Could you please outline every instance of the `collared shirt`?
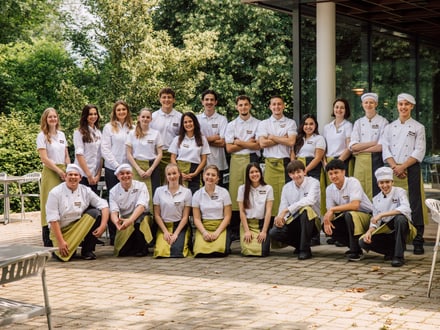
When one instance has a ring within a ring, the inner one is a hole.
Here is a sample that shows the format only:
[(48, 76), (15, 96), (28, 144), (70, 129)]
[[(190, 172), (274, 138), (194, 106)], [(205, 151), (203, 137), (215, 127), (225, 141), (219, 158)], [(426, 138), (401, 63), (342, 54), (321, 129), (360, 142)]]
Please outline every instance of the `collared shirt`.
[(48, 223), (59, 221), (61, 229), (65, 227), (71, 223), (81, 218), (84, 212), (91, 206), (101, 210), (104, 208), (109, 207), (107, 201), (101, 198), (92, 191), (89, 187), (79, 184), (77, 189), (73, 191), (68, 188), (65, 182), (63, 182), (52, 189), (49, 193), (46, 205), (46, 218)]
[[(252, 219), (254, 218), (259, 220), (264, 219), (265, 215), (266, 207), (266, 201), (274, 201), (274, 195), (272, 186), (265, 184), (267, 185), (260, 185), (255, 188), (252, 186), (250, 187), (249, 196), (249, 208), (245, 210), (247, 220), (248, 219)], [(237, 202), (243, 202), (244, 198), (245, 185), (240, 185), (238, 189)]]
[(373, 208), (372, 204), (368, 197), (363, 190), (359, 180), (353, 177), (345, 177), (344, 184), (339, 190), (334, 183), (330, 184), (326, 189), (326, 206), (327, 210), (334, 206), (344, 205), (349, 203), (352, 201), (360, 201), (360, 206), (358, 211), (367, 213), (371, 213)]
[(323, 135), (326, 140), (327, 150), (326, 155), (330, 157), (339, 157), (348, 147), (347, 143), (347, 139), (350, 139), (352, 133), (353, 127), (352, 123), (344, 119), (341, 123), (337, 129), (334, 120), (324, 126)]
[(359, 143), (371, 142), (373, 141), (378, 142), (383, 133), (385, 127), (388, 123), (388, 120), (378, 114), (376, 114), (373, 118), (369, 119), (365, 116), (355, 121), (352, 132), (351, 136), (350, 145), (350, 149), (354, 144)]
[(394, 121), (386, 127), (383, 136), (381, 140), (383, 156), (384, 161), (388, 158), (392, 157), (399, 164), (404, 163), (408, 158), (412, 157), (416, 159), (420, 162), (422, 162), (426, 151), (426, 146), (425, 127), (414, 119), (411, 118), (402, 123), (399, 119)]
[(299, 151), (296, 156), (299, 157), (315, 157), (315, 151), (316, 149), (320, 149), (325, 150), (326, 148), (326, 143), (324, 137), (320, 135), (314, 134), (309, 138), (307, 139), (304, 138), (304, 143), (300, 150)]
[(201, 162), (201, 155), (208, 155), (210, 152), (210, 147), (206, 139), (203, 135), (202, 138), (203, 145), (198, 147), (194, 136), (190, 138), (186, 134), (179, 147), (178, 144), (178, 136), (175, 137), (168, 150), (171, 153), (177, 155), (177, 160), (179, 160), (197, 164)]
[(47, 154), (48, 158), (56, 164), (65, 164), (66, 149), (68, 145), (64, 133), (58, 130), (56, 136), (51, 136), (51, 143), (48, 142), (43, 132), (40, 131), (36, 138), (37, 149), (46, 149)]
[[(82, 155), (86, 162), (88, 168), (92, 174), (92, 175), (96, 175), (101, 163), (101, 139), (102, 135), (100, 129), (88, 127), (92, 138), (92, 142), (86, 144), (83, 140), (83, 136), (79, 130), (74, 131), (73, 139), (75, 150), (75, 155)], [(76, 157), (74, 163), (80, 167), (82, 176), (86, 176), (85, 172), (84, 172), (79, 163)]]
[[(295, 121), (285, 116), (278, 120), (272, 115), (271, 117), (265, 120), (261, 121), (258, 127), (257, 132), (257, 139), (261, 137), (267, 137), (269, 134), (277, 136), (292, 136), (297, 135), (297, 126)], [(269, 147), (264, 148), (263, 153), (264, 157), (279, 158), (286, 158), (290, 157), (290, 153), (291, 147), (280, 144), (276, 144), (276, 145)]]
[[(373, 214), (374, 216), (384, 212), (392, 211), (397, 210), (409, 220), (411, 221), (411, 210), (406, 190), (402, 188), (398, 187), (392, 187), (390, 192), (386, 196), (381, 192), (376, 195), (373, 199)], [(381, 223), (386, 223), (390, 221), (395, 216), (389, 216), (381, 218)]]
[(157, 130), (149, 128), (145, 136), (141, 137), (140, 139), (136, 137), (135, 129), (129, 133), (125, 144), (132, 147), (132, 151), (134, 159), (143, 160), (154, 160), (157, 156), (157, 148), (163, 145), (162, 139), (160, 134)]
[(312, 177), (305, 176), (302, 184), (298, 187), (293, 180), (284, 185), (282, 191), (279, 209), (278, 212), (279, 213), (286, 208), (289, 210), (290, 215), (296, 216), (296, 213), (302, 208), (306, 206), (310, 206), (319, 216), (320, 212), (320, 185), (319, 181)]
[(126, 124), (122, 126), (120, 122), (116, 122), (118, 128), (118, 132), (114, 131), (111, 123), (107, 123), (104, 127), (102, 135), (101, 153), (105, 161), (105, 167), (114, 170), (121, 164), (128, 163), (126, 155), (126, 148), (125, 143), (130, 130)]
[(167, 185), (163, 185), (165, 186), (158, 187), (154, 193), (153, 204), (160, 206), (160, 215), (164, 222), (177, 222), (182, 220), (184, 208), (192, 205), (192, 195), (191, 190), (180, 185), (178, 190), (173, 194), (170, 192)]
[[(225, 138), (226, 128), (228, 123), (226, 117), (215, 112), (212, 116), (207, 116), (204, 112), (196, 116), (200, 124), (202, 134), (206, 137), (218, 134), (221, 138)], [(224, 147), (218, 147), (210, 145), (210, 150), (211, 152), (208, 156), (207, 165), (215, 165), (222, 171), (228, 168)]]
[(149, 195), (146, 184), (136, 180), (132, 180), (132, 184), (130, 188), (126, 191), (122, 187), (120, 183), (114, 186), (110, 191), (109, 202), (110, 200), (110, 212), (118, 212), (121, 217), (125, 217), (133, 213), (135, 209), (138, 205), (143, 205), (146, 211), (149, 209)]
[(154, 129), (160, 132), (162, 138), (163, 144), (163, 150), (168, 150), (169, 147), (174, 138), (179, 134), (180, 125), (182, 114), (174, 109), (168, 114), (161, 109), (159, 109), (152, 114), (152, 120), (149, 126)]
[[(225, 142), (231, 144), (233, 143), (236, 138), (243, 141), (248, 141), (253, 138), (256, 139), (256, 133), (260, 120), (259, 120), (251, 116), (246, 120), (244, 120), (240, 117), (238, 117), (229, 123), (228, 123), (225, 136)], [(253, 153), (257, 153), (258, 157), (260, 155), (260, 151), (247, 149), (242, 149), (234, 154), (244, 154), (244, 155)]]
[(214, 192), (211, 196), (206, 192), (205, 187), (201, 188), (194, 193), (192, 201), (192, 207), (196, 207), (200, 209), (202, 219), (214, 220), (223, 219), (224, 217), (224, 207), (232, 204), (230, 196), (228, 191), (224, 188), (216, 185)]

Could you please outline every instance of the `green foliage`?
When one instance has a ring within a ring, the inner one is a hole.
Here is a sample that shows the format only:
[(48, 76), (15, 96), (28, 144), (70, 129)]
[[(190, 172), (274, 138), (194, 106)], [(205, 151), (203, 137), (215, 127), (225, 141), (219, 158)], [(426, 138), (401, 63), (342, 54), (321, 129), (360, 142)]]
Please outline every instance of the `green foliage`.
[(157, 10), (153, 12), (155, 29), (160, 30), (166, 30), (171, 37), (174, 45), (179, 47), (183, 45), (184, 37), (188, 33), (197, 35), (209, 31), (218, 34), (218, 40), (215, 46), (216, 57), (208, 61), (204, 69), (206, 77), (202, 83), (197, 86), (197, 96), (191, 100), (192, 109), (200, 110), (200, 94), (207, 88), (215, 89), (220, 95), (219, 105), (221, 110), (229, 119), (236, 117), (235, 104), (235, 97), (241, 94), (247, 94), (252, 98), (255, 116), (259, 118), (266, 118), (270, 112), (267, 107), (270, 96), (280, 93), (285, 99), (291, 116), (292, 92), (292, 63), (291, 48), (292, 24), (289, 16), (276, 13), (251, 6), (241, 4), (240, 0), (226, 0), (220, 1), (208, 0), (161, 0)]
[[(41, 171), (41, 165), (38, 153), (36, 149), (36, 137), (39, 131), (39, 125), (33, 123), (29, 123), (28, 119), (19, 112), (15, 112), (8, 115), (0, 114), (0, 155), (1, 171), (11, 175), (23, 175), (30, 172)], [(39, 201), (34, 199), (26, 203), (26, 209), (31, 210), (39, 207)], [(12, 198), (11, 205), (11, 210), (15, 212), (20, 210), (18, 198)], [(10, 185), (10, 193), (14, 194), (18, 193), (17, 187)], [(32, 187), (24, 184), (23, 188), (25, 192), (29, 192)]]

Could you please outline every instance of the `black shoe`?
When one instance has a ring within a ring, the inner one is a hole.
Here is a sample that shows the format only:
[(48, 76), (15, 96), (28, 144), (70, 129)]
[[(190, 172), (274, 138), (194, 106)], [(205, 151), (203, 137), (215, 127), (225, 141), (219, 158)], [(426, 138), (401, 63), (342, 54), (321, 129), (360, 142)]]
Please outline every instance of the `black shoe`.
[(326, 240), (327, 244), (332, 245), (334, 245), (336, 242), (336, 240), (332, 238), (330, 238)]
[(320, 244), (320, 237), (318, 236), (314, 237), (312, 237), (310, 244), (310, 246), (319, 246)]
[(342, 243), (338, 241), (334, 241), (336, 242), (334, 243), (336, 247), (344, 247), (348, 245)]
[(348, 260), (354, 262), (359, 261), (363, 258), (363, 254), (361, 253), (350, 253), (348, 256)]
[(414, 248), (413, 253), (416, 255), (423, 255), (424, 253), (424, 249), (423, 245), (414, 245)]
[(299, 251), (296, 247), (293, 252), (294, 255), (298, 255), (299, 253)]
[(105, 243), (105, 242), (101, 240), (97, 239), (96, 240), (96, 244), (101, 245), (103, 245), (104, 247)]
[(143, 257), (148, 255), (148, 249), (147, 247), (139, 251), (134, 254), (137, 257)]
[(301, 251), (298, 256), (298, 260), (304, 260), (312, 258), (312, 253), (309, 251)]
[(351, 250), (348, 250), (344, 252), (344, 255), (347, 256), (351, 254)]
[(96, 255), (91, 251), (86, 252), (81, 254), (82, 259), (87, 260), (94, 260), (96, 259)]
[(400, 267), (404, 265), (404, 258), (400, 257), (393, 257), (392, 261), (391, 262), (392, 267)]

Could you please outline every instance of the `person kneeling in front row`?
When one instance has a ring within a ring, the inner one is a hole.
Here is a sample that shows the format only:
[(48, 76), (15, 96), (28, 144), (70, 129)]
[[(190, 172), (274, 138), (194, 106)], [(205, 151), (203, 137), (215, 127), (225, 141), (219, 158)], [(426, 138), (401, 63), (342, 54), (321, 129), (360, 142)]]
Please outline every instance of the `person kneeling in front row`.
[(312, 257), (310, 245), (312, 237), (320, 232), (320, 219), (318, 215), (320, 214), (320, 182), (314, 178), (305, 175), (305, 165), (299, 160), (294, 160), (289, 163), (286, 169), (292, 182), (285, 184), (282, 190), (281, 199), (278, 214), (274, 220), (274, 226), (269, 232), (272, 242), (272, 247), (278, 247), (274, 241), (294, 246), (298, 254), (298, 260), (304, 260)]
[(111, 220), (115, 225), (117, 230), (115, 239), (114, 252), (115, 256), (136, 256), (141, 257), (148, 255), (148, 245), (153, 239), (152, 233), (150, 228), (148, 212), (149, 202), (149, 196), (147, 186), (142, 182), (133, 180), (133, 172), (131, 166), (127, 164), (122, 164), (116, 169), (115, 174), (120, 182), (111, 189), (109, 198), (110, 202)]
[(55, 246), (59, 249), (54, 253), (57, 258), (62, 261), (69, 261), (76, 252), (77, 248), (82, 245), (81, 254), (83, 259), (88, 260), (96, 259), (94, 252), (97, 239), (104, 233), (109, 217), (109, 212), (108, 203), (93, 192), (90, 188), (80, 184), (81, 176), (81, 170), (77, 165), (69, 164), (66, 169), (66, 180), (52, 189), (49, 193), (46, 208), (47, 219), (51, 232), (50, 237)]
[(411, 211), (409, 202), (406, 191), (402, 188), (393, 186), (393, 170), (388, 167), (382, 167), (375, 171), (376, 179), (381, 192), (373, 198), (373, 216), (370, 221), (370, 228), (360, 239), (359, 244), (365, 250), (371, 250), (384, 255), (384, 260), (391, 260), (392, 267), (399, 267), (404, 265), (404, 252), (406, 248), (407, 238), (410, 242), (415, 236), (417, 231), (411, 221)]

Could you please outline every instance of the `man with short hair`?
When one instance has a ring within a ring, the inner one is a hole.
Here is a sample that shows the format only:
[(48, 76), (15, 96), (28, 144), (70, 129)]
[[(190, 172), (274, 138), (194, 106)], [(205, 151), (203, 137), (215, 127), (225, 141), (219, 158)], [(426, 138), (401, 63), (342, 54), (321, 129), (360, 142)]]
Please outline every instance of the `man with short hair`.
[(334, 159), (326, 165), (326, 171), (332, 183), (326, 189), (326, 205), (327, 211), (324, 216), (323, 220), (324, 230), (326, 234), (330, 236), (336, 241), (349, 246), (349, 251), (346, 252), (349, 261), (359, 261), (363, 256), (359, 243), (359, 237), (368, 230), (370, 217), (372, 212), (372, 204), (363, 190), (359, 180), (353, 177), (345, 177), (345, 166), (344, 162), (338, 159)]
[(68, 164), (66, 170), (66, 180), (52, 189), (49, 193), (46, 205), (47, 220), (51, 231), (50, 237), (58, 251), (55, 252), (55, 256), (62, 261), (69, 261), (76, 252), (77, 248), (81, 245), (81, 255), (83, 259), (88, 260), (96, 259), (94, 252), (98, 238), (102, 235), (106, 228), (109, 217), (109, 210), (107, 201), (101, 198), (88, 187), (80, 184), (81, 178), (81, 169), (76, 164)]
[(278, 214), (274, 219), (274, 226), (269, 232), (271, 239), (286, 244), (294, 246), (298, 253), (298, 260), (304, 260), (312, 257), (311, 247), (311, 239), (313, 235), (319, 233), (321, 225), (319, 216), (320, 212), (320, 182), (314, 178), (306, 176), (304, 163), (299, 160), (294, 160), (287, 165), (287, 171), (291, 181), (283, 187)]
[(219, 185), (224, 186), (223, 180), (223, 176), (228, 167), (225, 151), (225, 135), (228, 122), (226, 117), (216, 112), (216, 106), (218, 102), (218, 94), (213, 90), (206, 90), (202, 93), (201, 102), (204, 108), (203, 112), (197, 115), (198, 120), (200, 125), (201, 131), (208, 141), (211, 152), (208, 156), (207, 165), (216, 165), (220, 171), (220, 176)]

